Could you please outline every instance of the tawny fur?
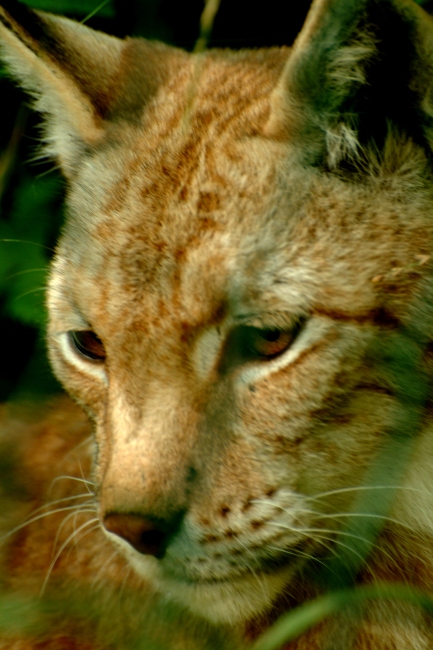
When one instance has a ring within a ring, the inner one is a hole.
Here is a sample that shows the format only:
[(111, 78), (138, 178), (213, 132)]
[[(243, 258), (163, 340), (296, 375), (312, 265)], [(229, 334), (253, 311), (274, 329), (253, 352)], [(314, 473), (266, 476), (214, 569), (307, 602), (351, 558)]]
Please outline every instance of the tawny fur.
[[(4, 59), (44, 115), (47, 153), (58, 160), (68, 181), (68, 220), (57, 249), (48, 290), (50, 356), (57, 376), (90, 418), (65, 398), (36, 414), (4, 410), (1, 442), (12, 482), (6, 490), (2, 572), (5, 592), (31, 600), (43, 592), (33, 627), (12, 631), (0, 640), (0, 649), (130, 648), (144, 635), (149, 649), (243, 649), (283, 613), (327, 591), (337, 569), (352, 570), (356, 584), (405, 583), (429, 594), (433, 578), (433, 438), (429, 389), (432, 370), (432, 105), (433, 27), (430, 18), (408, 0), (316, 0), (294, 47), (242, 52), (217, 51), (193, 56), (166, 46), (133, 39), (120, 41), (61, 18), (25, 12), (9, 0), (1, 11), (0, 41)], [(414, 601), (385, 599), (340, 612), (285, 645), (286, 650), (426, 650), (433, 645), (432, 621)], [(141, 553), (125, 540), (141, 522), (169, 531), (164, 554)], [(364, 557), (353, 546), (348, 520), (365, 520), (379, 521)], [(100, 341), (101, 360), (86, 359), (74, 345), (69, 332), (93, 331)], [(404, 371), (414, 396), (400, 392), (405, 379), (391, 374), (386, 350), (412, 349)], [(263, 333), (272, 330), (288, 342), (275, 354), (258, 354), (257, 349), (274, 349)], [(114, 515), (118, 534), (105, 528)], [(410, 408), (410, 426), (400, 430)], [(246, 349), (241, 336), (255, 337)]]

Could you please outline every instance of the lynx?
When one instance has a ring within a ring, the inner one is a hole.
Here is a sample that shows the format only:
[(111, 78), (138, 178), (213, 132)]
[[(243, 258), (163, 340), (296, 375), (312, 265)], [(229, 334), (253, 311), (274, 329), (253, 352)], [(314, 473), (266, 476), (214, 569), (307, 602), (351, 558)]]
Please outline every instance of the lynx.
[[(286, 650), (426, 650), (433, 647), (433, 626), (425, 606), (433, 581), (433, 436), (429, 388), (432, 377), (433, 291), (431, 256), (433, 241), (433, 22), (412, 0), (315, 0), (294, 47), (234, 52), (226, 50), (191, 54), (153, 41), (113, 38), (67, 19), (28, 9), (14, 0), (3, 0), (0, 10), (1, 55), (11, 73), (32, 96), (45, 119), (45, 151), (59, 163), (66, 180), (68, 218), (53, 262), (48, 291), (48, 347), (53, 369), (76, 404), (65, 397), (44, 408), (4, 409), (2, 424), (2, 592), (23, 613), (21, 625), (3, 626), (0, 647), (14, 650), (140, 648), (237, 650), (248, 647), (280, 616), (332, 590), (347, 590), (348, 603), (283, 645)], [(391, 591), (381, 598), (350, 602), (350, 594), (374, 589), (384, 582)], [(393, 596), (391, 585), (406, 585), (405, 597)]]

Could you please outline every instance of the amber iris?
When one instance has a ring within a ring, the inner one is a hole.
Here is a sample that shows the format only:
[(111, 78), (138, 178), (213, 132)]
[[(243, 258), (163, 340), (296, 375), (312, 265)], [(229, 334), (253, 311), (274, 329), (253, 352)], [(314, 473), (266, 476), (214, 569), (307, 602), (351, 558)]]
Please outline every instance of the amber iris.
[(71, 341), (76, 349), (82, 356), (95, 361), (104, 361), (106, 356), (104, 345), (97, 335), (92, 330), (86, 330), (82, 331), (70, 331), (69, 334)]
[(292, 330), (262, 329), (251, 327), (244, 327), (245, 344), (249, 350), (261, 357), (270, 358), (278, 355), (285, 351), (290, 346), (294, 339), (294, 333)]

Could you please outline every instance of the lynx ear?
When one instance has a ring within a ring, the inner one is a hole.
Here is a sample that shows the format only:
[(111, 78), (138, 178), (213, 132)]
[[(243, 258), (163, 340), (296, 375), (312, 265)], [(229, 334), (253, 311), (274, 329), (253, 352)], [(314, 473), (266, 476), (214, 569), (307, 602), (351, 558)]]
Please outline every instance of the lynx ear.
[(147, 100), (154, 93), (164, 71), (164, 62), (169, 48), (139, 40), (124, 41), (95, 31), (71, 20), (31, 10), (15, 0), (2, 0), (0, 8), (0, 54), (11, 72), (26, 90), (36, 98), (36, 108), (46, 116), (45, 135), (48, 153), (58, 159), (63, 170), (67, 176), (72, 175), (80, 158), (87, 150), (102, 140), (109, 124), (119, 120), (133, 121), (138, 119)]
[(411, 0), (314, 0), (305, 24), (295, 43), (272, 99), (271, 114), (267, 129), (269, 135), (289, 138), (302, 147), (305, 162), (336, 168), (342, 161), (351, 162), (365, 144), (371, 143), (380, 148), (390, 127), (395, 126), (430, 151), (433, 141), (432, 125), (433, 105), (433, 23), (430, 17)]

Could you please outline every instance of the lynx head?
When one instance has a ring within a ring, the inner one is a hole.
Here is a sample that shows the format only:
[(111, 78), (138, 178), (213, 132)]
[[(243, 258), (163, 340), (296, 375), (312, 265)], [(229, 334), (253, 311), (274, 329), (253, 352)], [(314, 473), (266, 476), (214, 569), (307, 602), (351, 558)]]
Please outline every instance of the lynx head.
[(29, 10), (11, 0), (0, 8), (2, 53), (12, 73), (36, 99), (36, 108), (44, 114), (46, 151), (58, 160), (68, 183), (68, 218), (53, 265), (48, 295), (50, 356), (57, 375), (94, 421), (97, 450), (94, 469), (101, 524), (140, 574), (189, 608), (213, 620), (236, 622), (261, 614), (310, 563), (327, 554), (344, 520), (333, 515), (348, 511), (374, 460), (387, 441), (397, 402), (397, 388), (371, 353), (373, 342), (415, 324), (420, 353), (431, 337), (432, 313), (427, 297), (431, 288), (430, 257), (432, 249), (431, 178), (433, 28), (420, 8), (402, 0), (316, 0), (293, 48), (235, 52), (211, 51), (197, 55), (138, 39), (117, 40), (65, 19)]

